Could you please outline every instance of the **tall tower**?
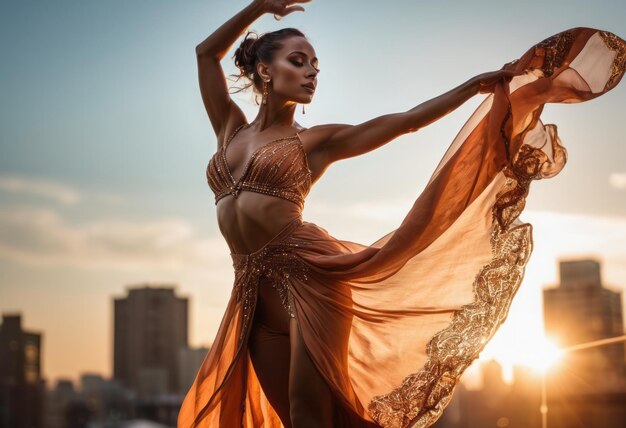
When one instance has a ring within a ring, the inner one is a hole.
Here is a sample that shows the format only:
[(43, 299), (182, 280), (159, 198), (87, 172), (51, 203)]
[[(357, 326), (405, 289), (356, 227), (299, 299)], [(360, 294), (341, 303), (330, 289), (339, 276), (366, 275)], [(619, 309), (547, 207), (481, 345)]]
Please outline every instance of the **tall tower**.
[(188, 347), (188, 299), (175, 296), (173, 287), (155, 287), (147, 285), (128, 289), (128, 297), (114, 298), (114, 343), (113, 368), (114, 378), (120, 380), (126, 387), (135, 391), (144, 397), (167, 393), (175, 393), (178, 388), (179, 377), (178, 361), (179, 349)]
[[(620, 293), (603, 287), (600, 272), (600, 264), (594, 260), (585, 260), (560, 261), (560, 283), (556, 288), (544, 289), (544, 316), (546, 333), (557, 340), (561, 347), (565, 347), (611, 337), (623, 335), (623, 316)], [(574, 352), (568, 354), (562, 372), (569, 372), (568, 382), (572, 392), (606, 392), (624, 389), (625, 350), (623, 342)]]
[(23, 330), (21, 323), (21, 315), (7, 315), (3, 314), (0, 329), (0, 426), (16, 428), (38, 428), (43, 426), (43, 408), (44, 388), (41, 376), (41, 334)]

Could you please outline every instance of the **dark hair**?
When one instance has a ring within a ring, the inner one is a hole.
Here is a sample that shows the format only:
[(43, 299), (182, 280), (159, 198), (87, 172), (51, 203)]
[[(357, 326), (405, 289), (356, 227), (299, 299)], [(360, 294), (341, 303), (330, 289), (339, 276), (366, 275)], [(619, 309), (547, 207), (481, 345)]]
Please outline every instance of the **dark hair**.
[[(301, 31), (295, 28), (285, 28), (271, 32), (268, 32), (259, 37), (254, 31), (249, 31), (233, 55), (235, 65), (241, 70), (239, 75), (232, 74), (237, 81), (242, 77), (247, 78), (250, 82), (233, 93), (237, 93), (250, 87), (253, 86), (257, 93), (261, 93), (262, 81), (256, 70), (257, 62), (271, 63), (277, 50), (283, 47), (283, 41), (288, 38), (295, 36), (306, 37)], [(248, 37), (252, 34), (256, 35), (256, 38)], [(258, 105), (258, 101), (255, 93), (255, 100)]]

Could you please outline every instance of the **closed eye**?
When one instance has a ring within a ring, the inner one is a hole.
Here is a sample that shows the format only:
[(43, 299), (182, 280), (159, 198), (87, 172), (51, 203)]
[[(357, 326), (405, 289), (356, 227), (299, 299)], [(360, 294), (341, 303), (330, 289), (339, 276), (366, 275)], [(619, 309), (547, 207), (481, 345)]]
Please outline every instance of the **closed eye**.
[[(293, 64), (299, 67), (301, 67), (305, 64), (295, 61), (291, 61)], [(319, 74), (320, 70), (320, 69), (314, 67), (314, 68)]]

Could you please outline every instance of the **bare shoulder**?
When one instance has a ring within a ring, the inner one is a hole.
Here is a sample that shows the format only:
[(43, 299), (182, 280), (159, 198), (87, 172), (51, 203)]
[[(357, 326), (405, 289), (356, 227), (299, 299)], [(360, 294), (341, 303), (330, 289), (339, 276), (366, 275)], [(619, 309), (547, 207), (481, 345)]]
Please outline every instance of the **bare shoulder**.
[(348, 124), (334, 124), (326, 124), (316, 125), (309, 128), (306, 128), (299, 132), (300, 138), (307, 153), (313, 153), (323, 149), (324, 143), (330, 139), (335, 133), (345, 128), (353, 126)]

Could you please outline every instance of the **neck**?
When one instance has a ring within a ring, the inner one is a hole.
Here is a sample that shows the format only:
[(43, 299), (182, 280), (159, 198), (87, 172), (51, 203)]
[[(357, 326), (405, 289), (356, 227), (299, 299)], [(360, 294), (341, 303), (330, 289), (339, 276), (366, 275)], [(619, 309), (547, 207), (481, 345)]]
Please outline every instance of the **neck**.
[(271, 127), (288, 127), (293, 128), (295, 123), (294, 118), (295, 110), (297, 103), (291, 101), (282, 103), (279, 103), (270, 97), (266, 106), (262, 103), (256, 118), (250, 123), (250, 127), (259, 132)]

